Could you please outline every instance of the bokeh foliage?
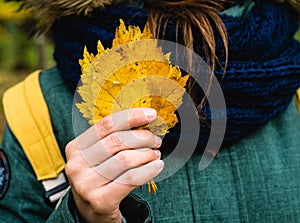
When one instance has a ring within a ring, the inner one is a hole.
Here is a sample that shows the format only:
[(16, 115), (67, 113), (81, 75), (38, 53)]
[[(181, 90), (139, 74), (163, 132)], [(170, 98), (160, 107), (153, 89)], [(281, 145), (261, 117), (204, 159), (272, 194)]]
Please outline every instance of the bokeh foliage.
[(25, 78), (25, 76), (34, 70), (41, 69), (54, 65), (52, 57), (53, 46), (51, 40), (42, 36), (40, 37), (30, 36), (31, 29), (28, 24), (32, 23), (30, 15), (23, 11), (19, 10), (20, 6), (20, 2), (5, 2), (4, 0), (0, 0), (0, 101), (0, 140), (5, 124), (5, 119), (3, 113), (2, 100), (2, 96), (5, 90), (11, 86)]

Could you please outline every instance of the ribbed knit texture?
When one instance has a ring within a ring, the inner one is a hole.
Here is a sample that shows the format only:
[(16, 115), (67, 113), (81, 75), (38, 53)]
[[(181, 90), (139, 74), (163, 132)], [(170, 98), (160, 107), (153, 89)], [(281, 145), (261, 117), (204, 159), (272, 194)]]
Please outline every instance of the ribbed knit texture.
[[(224, 80), (223, 78), (223, 69), (217, 67), (215, 74), (220, 81), (225, 97), (227, 107), (221, 110), (211, 112), (209, 106), (204, 107), (203, 111), (209, 120), (212, 116), (216, 118), (224, 118), (224, 109), (227, 113), (227, 127), (224, 144), (231, 143), (252, 132), (285, 110), (289, 104), (293, 95), (300, 84), (300, 44), (293, 40), (293, 36), (298, 27), (297, 14), (287, 7), (281, 5), (266, 3), (257, 3), (245, 19), (241, 19), (225, 15), (220, 15), (226, 26), (229, 38), (229, 60)], [(54, 56), (63, 78), (74, 90), (81, 75), (78, 59), (82, 58), (83, 46), (87, 46), (89, 51), (96, 52), (96, 44), (99, 38), (105, 47), (110, 47), (114, 34), (115, 29), (119, 24), (119, 18), (123, 19), (127, 25), (138, 25), (143, 27), (147, 19), (147, 13), (143, 8), (127, 6), (118, 6), (96, 11), (91, 18), (83, 17), (68, 17), (61, 19), (55, 23), (53, 28), (56, 45)], [(208, 127), (202, 126), (201, 131), (199, 145), (204, 147), (210, 131)], [(175, 37), (174, 26), (171, 22), (167, 27), (166, 39), (173, 41)], [(195, 51), (201, 55), (201, 51), (200, 36), (195, 37)], [(217, 40), (217, 51), (221, 59), (223, 48), (221, 40)], [(169, 134), (168, 138), (174, 141), (173, 137), (178, 138), (179, 125), (173, 132)]]

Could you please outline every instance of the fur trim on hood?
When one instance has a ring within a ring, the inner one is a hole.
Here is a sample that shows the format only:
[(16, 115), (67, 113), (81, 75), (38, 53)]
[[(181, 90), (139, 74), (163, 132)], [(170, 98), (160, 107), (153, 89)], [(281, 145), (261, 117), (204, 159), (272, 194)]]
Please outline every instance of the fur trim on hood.
[(53, 22), (61, 17), (76, 14), (88, 15), (92, 11), (97, 8), (103, 8), (106, 6), (114, 4), (130, 3), (130, 0), (52, 0), (54, 1), (48, 0), (18, 0), (22, 2), (22, 9), (24, 9), (36, 20), (37, 26), (37, 32), (40, 33), (47, 31), (51, 26)]
[[(48, 30), (52, 26), (53, 22), (61, 17), (75, 14), (88, 15), (92, 11), (97, 8), (103, 8), (106, 6), (116, 4), (133, 4), (137, 2), (143, 2), (140, 0), (51, 0), (5, 0), (8, 1), (18, 1), (22, 2), (22, 9), (27, 10), (32, 17), (36, 20), (37, 26), (37, 32), (42, 33)], [(300, 12), (300, 0), (272, 0), (279, 2), (286, 2), (290, 4), (299, 14)], [(238, 1), (239, 2), (245, 0), (235, 0), (230, 2)], [(224, 0), (224, 2), (229, 1), (231, 0)]]

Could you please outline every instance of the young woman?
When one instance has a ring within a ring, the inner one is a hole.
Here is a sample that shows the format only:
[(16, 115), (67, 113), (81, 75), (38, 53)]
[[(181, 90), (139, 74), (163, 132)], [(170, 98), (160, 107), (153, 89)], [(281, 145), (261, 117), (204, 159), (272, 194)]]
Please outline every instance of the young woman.
[[(0, 222), (127, 222), (297, 222), (300, 218), (300, 187), (299, 174), (300, 118), (292, 99), (300, 84), (300, 44), (292, 38), (299, 27), (297, 10), (300, 3), (294, 1), (283, 3), (264, 1), (162, 1), (105, 1), (101, 0), (79, 1), (24, 1), (23, 5), (36, 17), (38, 32), (52, 31), (55, 43), (54, 57), (57, 63), (56, 67), (40, 72), (39, 81), (51, 118), (51, 124), (59, 150), (65, 162), (65, 178), (70, 185), (58, 204), (44, 200), (66, 188), (64, 181), (57, 186), (45, 186), (50, 178), (37, 179), (36, 166), (47, 166), (38, 159), (42, 156), (38, 146), (28, 154), (12, 126), (27, 120), (21, 111), (14, 109), (20, 118), (13, 125), (9, 122), (3, 139), (1, 154), (2, 179), (1, 183)], [(198, 170), (201, 153), (207, 142), (210, 130), (211, 111), (198, 86), (191, 80), (187, 87), (197, 106), (201, 125), (200, 135), (196, 151), (182, 168), (165, 180), (157, 182), (159, 190), (156, 195), (148, 194), (147, 190), (139, 187), (155, 177), (164, 169), (164, 163), (161, 159), (169, 154), (181, 133), (177, 126), (162, 140), (147, 130), (131, 130), (156, 119), (156, 112), (152, 109), (139, 108), (118, 112), (106, 117), (78, 136), (74, 132), (72, 118), (73, 99), (81, 72), (78, 61), (82, 56), (84, 45), (96, 52), (96, 44), (99, 39), (105, 47), (110, 47), (119, 19), (123, 19), (126, 25), (136, 25), (143, 28), (148, 20), (153, 35), (158, 38), (180, 43), (192, 49), (206, 61), (219, 81), (225, 97), (227, 118), (226, 132), (218, 157), (203, 171)], [(32, 154), (38, 154), (36, 159), (31, 159)], [(34, 94), (29, 100), (36, 100)], [(33, 131), (29, 130), (28, 139)], [(49, 157), (53, 157), (50, 148)]]

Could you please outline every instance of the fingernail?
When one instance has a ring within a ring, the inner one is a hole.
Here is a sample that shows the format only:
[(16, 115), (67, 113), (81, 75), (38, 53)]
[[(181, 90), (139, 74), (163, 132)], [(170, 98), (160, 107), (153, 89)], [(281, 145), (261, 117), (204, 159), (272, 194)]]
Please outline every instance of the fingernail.
[(159, 170), (163, 169), (164, 165), (164, 161), (160, 160), (157, 161), (157, 166), (158, 170)]
[(156, 136), (155, 137), (155, 148), (157, 148), (161, 146), (162, 142), (161, 138)]
[(161, 152), (158, 150), (154, 150), (156, 157), (156, 159), (160, 159), (161, 155)]
[(145, 116), (150, 119), (154, 118), (156, 115), (156, 111), (153, 109), (144, 109)]

